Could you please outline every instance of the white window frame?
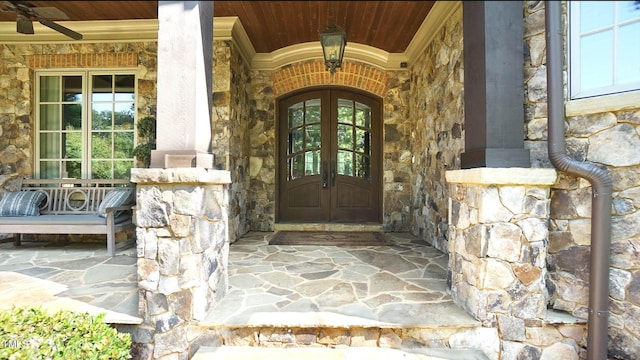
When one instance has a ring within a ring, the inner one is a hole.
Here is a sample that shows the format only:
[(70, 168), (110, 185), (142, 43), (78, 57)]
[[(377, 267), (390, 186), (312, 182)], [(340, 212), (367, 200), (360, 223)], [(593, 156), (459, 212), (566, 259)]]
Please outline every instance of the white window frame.
[[(82, 83), (82, 116), (81, 120), (82, 136), (81, 179), (92, 179), (91, 166), (91, 137), (92, 131), (90, 121), (90, 117), (92, 113), (92, 100), (90, 96), (91, 83), (93, 75), (130, 75), (134, 77), (134, 114), (133, 125), (134, 147), (138, 143), (137, 126), (137, 117), (138, 93), (137, 85), (138, 81), (137, 70), (132, 68), (119, 69), (85, 69), (43, 70), (35, 72), (35, 84), (34, 103), (35, 107), (34, 152), (34, 173), (38, 179), (41, 175), (40, 140), (40, 121), (41, 117), (40, 110), (40, 78), (43, 76), (80, 76), (83, 78)], [(135, 157), (132, 157), (133, 163), (132, 168), (135, 167)]]
[[(618, 52), (617, 49), (620, 44), (618, 42), (618, 31), (619, 27), (640, 21), (635, 19), (622, 22), (618, 22), (618, 14), (617, 9), (620, 4), (626, 2), (611, 1), (614, 5), (616, 9), (614, 13), (614, 22), (608, 26), (598, 30), (583, 34), (580, 33), (580, 22), (579, 9), (581, 1), (568, 1), (568, 13), (569, 25), (568, 29), (569, 53), (569, 96), (570, 100), (583, 99), (591, 97), (623, 93), (631, 91), (640, 90), (640, 81), (621, 84), (616, 82), (616, 72), (618, 71), (615, 57)], [(614, 34), (613, 47), (613, 74), (612, 85), (603, 87), (583, 90), (580, 83), (581, 66), (580, 61), (580, 40), (581, 36), (607, 29), (613, 30)]]

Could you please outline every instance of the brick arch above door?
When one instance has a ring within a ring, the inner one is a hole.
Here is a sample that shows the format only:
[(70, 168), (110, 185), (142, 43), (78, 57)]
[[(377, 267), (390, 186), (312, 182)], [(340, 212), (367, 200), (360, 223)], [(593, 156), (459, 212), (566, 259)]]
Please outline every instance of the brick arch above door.
[(332, 76), (326, 69), (323, 60), (309, 60), (284, 66), (274, 71), (272, 75), (273, 85), (273, 93), (277, 96), (304, 88), (315, 86), (346, 86), (356, 88), (383, 97), (387, 90), (387, 81), (389, 77), (387, 73), (373, 66), (361, 62), (347, 61), (343, 62), (342, 67), (335, 72)]

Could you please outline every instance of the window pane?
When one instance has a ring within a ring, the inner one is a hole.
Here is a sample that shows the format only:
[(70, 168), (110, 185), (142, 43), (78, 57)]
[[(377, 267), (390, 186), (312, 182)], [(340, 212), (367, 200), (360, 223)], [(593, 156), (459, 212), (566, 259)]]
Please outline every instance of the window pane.
[(115, 101), (134, 101), (134, 75), (115, 75)]
[(305, 102), (305, 123), (308, 124), (319, 123), (321, 120), (321, 108), (319, 99), (313, 99)]
[(91, 101), (113, 101), (112, 79), (112, 75), (93, 75), (92, 78), (92, 88)]
[(636, 22), (619, 28), (619, 47), (618, 45), (619, 54), (618, 59), (619, 59), (616, 82), (620, 84), (637, 82), (640, 81), (640, 22)]
[(338, 131), (337, 135), (338, 139), (338, 148), (350, 149), (350, 150), (354, 149), (353, 127), (349, 125), (338, 125)]
[(134, 114), (133, 110), (134, 104), (132, 103), (116, 103), (115, 105), (114, 122), (115, 128), (120, 130), (125, 129), (133, 129), (134, 125)]
[(580, 56), (581, 66), (580, 72), (581, 90), (585, 90), (612, 85), (613, 77), (613, 32), (611, 30), (583, 37), (581, 40), (581, 52)]
[(320, 174), (320, 150), (305, 152), (305, 175), (315, 175)]
[(352, 176), (354, 175), (353, 168), (353, 153), (348, 151), (338, 150), (338, 160), (337, 169), (338, 174), (343, 175)]
[(77, 130), (81, 129), (82, 125), (82, 106), (79, 104), (63, 104), (63, 129), (70, 130)]
[(131, 168), (134, 166), (133, 161), (114, 161), (114, 178), (119, 179), (129, 179), (131, 178), (130, 173)]
[(112, 179), (112, 161), (91, 161), (91, 178), (96, 179)]
[(64, 170), (63, 173), (62, 177), (69, 178), (75, 178), (79, 179), (82, 178), (82, 171), (81, 162), (79, 161), (63, 161), (62, 165)]
[(133, 132), (118, 132), (114, 134), (114, 158), (120, 158), (118, 159), (129, 158), (133, 158), (134, 136)]
[(303, 124), (303, 119), (304, 115), (303, 110), (303, 103), (301, 102), (293, 105), (289, 107), (289, 128), (297, 127)]
[(82, 101), (82, 76), (65, 76), (62, 78), (63, 86), (63, 101), (68, 102), (78, 102)]
[(314, 125), (306, 126), (306, 144), (305, 148), (308, 149), (320, 148), (321, 134), (320, 124)]
[(41, 76), (40, 79), (40, 102), (53, 102), (60, 101), (60, 76)]
[(96, 132), (92, 133), (91, 144), (92, 149), (91, 158), (110, 159), (112, 158), (112, 133), (108, 132), (94, 133)]
[(40, 130), (60, 130), (60, 104), (49, 104), (47, 105), (40, 105)]
[(594, 30), (606, 26), (611, 26), (614, 21), (614, 8), (615, 2), (611, 1), (580, 1), (580, 32), (582, 33)]
[(112, 119), (113, 113), (112, 108), (113, 104), (111, 103), (106, 104), (94, 103), (92, 107), (92, 116), (91, 120), (92, 126), (92, 130), (112, 130)]
[(625, 21), (640, 17), (640, 4), (636, 1), (618, 1), (618, 8), (619, 14), (618, 12), (619, 21)]
[(353, 124), (353, 101), (344, 99), (338, 99), (338, 122), (343, 123)]
[(82, 137), (81, 132), (70, 132), (68, 133), (63, 133), (62, 137), (64, 145), (64, 152), (62, 157), (68, 159), (82, 159)]
[(40, 161), (40, 179), (55, 179), (60, 178), (60, 161)]
[(40, 158), (45, 159), (60, 159), (60, 135), (59, 131), (54, 133), (40, 133)]

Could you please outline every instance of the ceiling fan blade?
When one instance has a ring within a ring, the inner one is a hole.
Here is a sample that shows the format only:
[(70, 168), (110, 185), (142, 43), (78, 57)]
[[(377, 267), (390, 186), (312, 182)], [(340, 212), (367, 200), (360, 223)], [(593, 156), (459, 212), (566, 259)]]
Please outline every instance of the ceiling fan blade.
[(16, 22), (17, 32), (23, 34), (34, 34), (34, 30), (33, 25), (30, 19), (22, 14), (17, 14)]
[(80, 40), (84, 37), (82, 35), (72, 30), (47, 19), (43, 18), (38, 18), (38, 21), (42, 24), (67, 36), (72, 38), (75, 40)]

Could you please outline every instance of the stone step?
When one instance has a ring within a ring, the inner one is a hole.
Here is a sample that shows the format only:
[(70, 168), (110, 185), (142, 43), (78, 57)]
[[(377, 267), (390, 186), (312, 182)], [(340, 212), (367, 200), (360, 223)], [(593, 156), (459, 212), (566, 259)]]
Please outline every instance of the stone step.
[(369, 224), (330, 223), (329, 223), (276, 223), (273, 230), (278, 231), (333, 231), (356, 232), (382, 232), (383, 230), (382, 224), (371, 223)]
[(222, 346), (220, 347), (201, 347), (192, 358), (192, 360), (253, 360), (257, 359), (264, 360), (297, 360), (301, 359), (310, 360), (320, 359), (327, 360), (416, 360), (486, 360), (489, 359), (481, 352), (473, 350), (429, 349), (398, 349), (367, 347), (311, 348), (272, 348), (241, 346)]

